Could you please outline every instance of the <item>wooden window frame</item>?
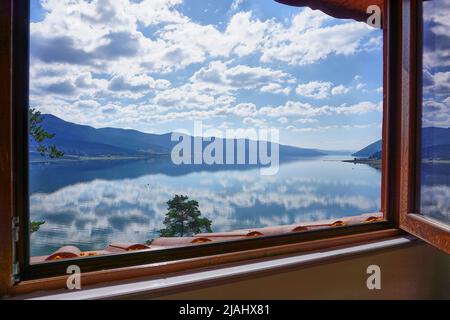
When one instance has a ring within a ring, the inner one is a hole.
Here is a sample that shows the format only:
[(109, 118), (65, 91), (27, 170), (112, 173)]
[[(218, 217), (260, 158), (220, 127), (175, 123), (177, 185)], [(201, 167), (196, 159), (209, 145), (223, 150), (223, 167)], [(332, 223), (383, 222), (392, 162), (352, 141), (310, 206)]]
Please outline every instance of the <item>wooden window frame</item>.
[(421, 145), (422, 113), (422, 43), (423, 35), (422, 28), (423, 24), (422, 5), (422, 0), (403, 0), (402, 17), (402, 76), (399, 91), (401, 95), (401, 112), (399, 124), (402, 138), (400, 143), (401, 158), (400, 183), (399, 224), (400, 228), (416, 236), (441, 249), (448, 254), (450, 253), (450, 226), (420, 214), (420, 195)]
[[(0, 295), (26, 293), (36, 290), (65, 288), (66, 282), (66, 268), (74, 263), (82, 268), (84, 285), (108, 282), (228, 263), (275, 256), (282, 254), (305, 252), (389, 238), (402, 233), (400, 227), (404, 225), (404, 218), (401, 213), (405, 208), (404, 201), (410, 201), (409, 175), (398, 169), (405, 165), (410, 173), (411, 149), (405, 147), (405, 120), (402, 116), (405, 106), (394, 108), (402, 100), (403, 94), (397, 90), (402, 87), (402, 47), (398, 45), (402, 35), (401, 17), (402, 13), (401, 1), (387, 0), (383, 22), (384, 30), (383, 67), (384, 71), (383, 156), (382, 181), (382, 210), (387, 221), (300, 233), (271, 236), (148, 252), (144, 251), (110, 256), (90, 257), (30, 265), (27, 241), (28, 223), (19, 223), (19, 241), (14, 246), (12, 226), (15, 217), (22, 221), (28, 221), (28, 207), (27, 178), (28, 146), (27, 139), (28, 73), (29, 7), (28, 0), (3, 0), (0, 5), (0, 72), (2, 79), (0, 86), (0, 272)], [(14, 279), (12, 266), (17, 257), (19, 263), (20, 279)], [(405, 199), (402, 192), (408, 192)]]

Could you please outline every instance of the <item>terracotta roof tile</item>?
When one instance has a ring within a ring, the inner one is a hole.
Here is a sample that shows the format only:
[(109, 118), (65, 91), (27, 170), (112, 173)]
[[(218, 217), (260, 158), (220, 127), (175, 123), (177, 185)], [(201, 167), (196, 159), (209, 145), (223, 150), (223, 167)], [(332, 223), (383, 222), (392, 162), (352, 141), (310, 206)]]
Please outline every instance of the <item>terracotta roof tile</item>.
[(154, 246), (169, 247), (175, 247), (187, 245), (192, 245), (210, 242), (213, 241), (209, 238), (203, 237), (177, 237), (169, 238), (165, 237), (161, 237), (152, 241), (151, 246), (156, 245)]
[(366, 12), (368, 7), (372, 5), (376, 5), (383, 9), (384, 7), (384, 0), (274, 0), (280, 3), (292, 6), (304, 7), (306, 6), (312, 9), (316, 10), (320, 10), (325, 13), (333, 17), (341, 19), (354, 19), (354, 20), (366, 22), (369, 16)]
[(118, 243), (112, 243), (104, 250), (111, 252), (128, 252), (132, 251), (145, 250), (150, 248), (149, 246), (141, 244)]
[(383, 213), (373, 213), (371, 214), (364, 214), (359, 216), (300, 223), (290, 225), (238, 230), (227, 232), (198, 234), (191, 237), (172, 237), (174, 238), (161, 237), (156, 239), (149, 245), (134, 243), (113, 243), (103, 250), (82, 252), (79, 248), (72, 246), (66, 246), (61, 248), (48, 256), (31, 258), (31, 263), (38, 263), (55, 260), (104, 255), (122, 253), (140, 250), (160, 250), (177, 247), (197, 245), (208, 243), (221, 242), (256, 237), (290, 233), (293, 232), (303, 232), (325, 228), (340, 227), (364, 223), (372, 223), (384, 220)]
[(80, 257), (81, 253), (80, 249), (74, 246), (64, 246), (56, 251), (45, 259), (46, 261), (55, 260), (67, 259), (76, 258)]

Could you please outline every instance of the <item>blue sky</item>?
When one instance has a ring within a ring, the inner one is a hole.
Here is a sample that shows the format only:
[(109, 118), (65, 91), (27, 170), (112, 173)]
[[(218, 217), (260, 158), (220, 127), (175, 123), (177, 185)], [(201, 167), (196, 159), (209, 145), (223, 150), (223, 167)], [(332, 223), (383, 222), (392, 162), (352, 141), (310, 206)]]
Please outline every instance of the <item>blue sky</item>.
[(100, 127), (110, 126), (136, 129), (147, 132), (163, 133), (181, 129), (192, 130), (194, 121), (202, 121), (207, 128), (279, 128), (282, 143), (305, 147), (356, 150), (381, 138), (382, 104), (382, 32), (355, 21), (334, 19), (318, 11), (285, 6), (272, 1), (248, 0), (113, 0), (31, 0), (31, 33), (30, 104), (44, 112), (54, 114), (68, 121)]

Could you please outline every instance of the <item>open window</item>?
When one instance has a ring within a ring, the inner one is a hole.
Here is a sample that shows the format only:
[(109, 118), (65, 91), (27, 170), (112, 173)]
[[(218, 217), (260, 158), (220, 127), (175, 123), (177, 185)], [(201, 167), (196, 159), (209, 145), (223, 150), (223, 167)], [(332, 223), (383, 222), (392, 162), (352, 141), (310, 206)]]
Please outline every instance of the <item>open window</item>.
[(433, 1), (413, 1), (404, 3), (403, 12), (403, 67), (406, 72), (402, 80), (402, 110), (404, 137), (402, 148), (405, 166), (401, 173), (402, 199), (400, 209), (400, 226), (407, 231), (450, 253), (450, 212), (448, 192), (450, 183), (448, 146), (450, 141), (449, 99), (450, 95), (449, 80), (450, 70), (448, 26), (450, 14), (449, 1), (435, 0)]
[[(18, 256), (20, 280), (64, 274), (69, 265), (78, 264), (83, 272), (250, 250), (343, 235), (363, 234), (384, 229), (390, 225), (387, 204), (387, 169), (383, 170), (384, 121), (386, 112), (383, 93), (385, 28), (381, 26), (383, 3), (375, 12), (377, 25), (368, 25), (366, 8), (361, 6), (342, 8), (287, 6), (274, 2), (262, 4), (256, 1), (244, 4), (212, 1), (203, 8), (194, 3), (131, 1), (34, 1), (16, 7), (23, 38), (17, 38), (16, 48), (30, 64), (16, 80), (19, 112), (15, 113), (17, 135), (19, 182), (16, 194), (20, 211)], [(30, 20), (29, 28), (21, 23)]]

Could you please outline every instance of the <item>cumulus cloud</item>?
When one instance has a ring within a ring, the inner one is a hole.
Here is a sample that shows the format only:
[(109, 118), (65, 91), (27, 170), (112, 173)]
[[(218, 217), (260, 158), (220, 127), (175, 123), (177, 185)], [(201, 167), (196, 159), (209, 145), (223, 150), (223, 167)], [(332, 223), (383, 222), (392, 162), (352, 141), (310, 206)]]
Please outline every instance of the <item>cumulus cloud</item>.
[(288, 101), (283, 105), (276, 107), (272, 107), (268, 106), (264, 107), (259, 110), (259, 114), (270, 117), (278, 118), (284, 116), (314, 117), (321, 115), (327, 114), (329, 111), (329, 106), (315, 107), (311, 104), (292, 101)]
[(324, 115), (331, 115), (335, 114), (342, 115), (359, 115), (374, 112), (382, 112), (382, 103), (363, 102), (352, 105), (331, 106), (327, 105), (321, 106), (314, 106), (308, 103), (304, 103), (292, 101), (288, 101), (286, 104), (276, 107), (267, 106), (262, 108), (258, 111), (259, 114), (271, 117), (296, 116), (306, 118), (306, 119), (313, 118)]
[(108, 59), (112, 59), (122, 57), (131, 57), (135, 56), (138, 52), (139, 48), (139, 42), (136, 36), (131, 33), (121, 31), (123, 32), (112, 32), (102, 38), (100, 42), (107, 42), (95, 49), (94, 55), (101, 58)]
[(89, 53), (82, 49), (76, 48), (75, 43), (73, 38), (66, 36), (47, 37), (35, 32), (31, 38), (30, 50), (33, 57), (35, 57), (43, 62), (50, 63), (62, 63), (88, 65), (93, 62), (93, 57), (91, 53)]
[(361, 44), (363, 39), (368, 37), (374, 31), (364, 23), (352, 22), (329, 26), (325, 24), (331, 18), (320, 12), (306, 9), (293, 19), (290, 27), (286, 28), (278, 26), (272, 30), (264, 47), (264, 52), (260, 60), (266, 62), (279, 61), (294, 65), (303, 65), (315, 63), (326, 58), (331, 55), (339, 55), (348, 56), (362, 50)]
[(275, 83), (271, 83), (261, 87), (261, 92), (271, 93), (276, 94), (280, 94), (289, 95), (291, 91), (291, 88), (289, 87), (283, 87), (282, 85)]
[(334, 95), (339, 95), (348, 93), (351, 90), (343, 85), (338, 85), (331, 90), (331, 94)]
[[(195, 108), (202, 109), (207, 109), (213, 107), (219, 108), (224, 106), (229, 107), (235, 101), (234, 94), (238, 91), (259, 89), (262, 91), (270, 89), (274, 93), (283, 93), (287, 94), (286, 89), (281, 86), (293, 78), (288, 74), (279, 70), (274, 70), (269, 68), (257, 67), (252, 67), (245, 65), (241, 65), (231, 66), (227, 63), (219, 61), (212, 61), (209, 65), (201, 68), (193, 74), (188, 83), (157, 93), (154, 99), (154, 103), (165, 106), (174, 107), (178, 109), (191, 109)], [(278, 86), (273, 87), (274, 84)]]
[(450, 11), (450, 5), (444, 1), (440, 1), (437, 3), (429, 2), (425, 2), (423, 7), (424, 15), (424, 66), (428, 68), (442, 67), (446, 67), (450, 66), (450, 63), (448, 58), (450, 54), (450, 37), (448, 33), (450, 26), (450, 22), (448, 18)]
[(239, 65), (231, 67), (227, 66), (227, 64), (219, 61), (214, 61), (207, 67), (202, 68), (194, 74), (191, 80), (193, 82), (208, 88), (220, 90), (229, 90), (252, 89), (263, 86), (267, 88), (268, 84), (278, 83), (278, 85), (286, 81), (292, 77), (280, 70), (273, 70), (269, 68), (257, 67), (252, 67), (245, 65)]
[(441, 102), (436, 101), (432, 99), (426, 99), (423, 103), (423, 125), (426, 127), (444, 127), (446, 128), (450, 126), (450, 97)]
[(60, 95), (71, 95), (75, 93), (76, 92), (76, 88), (71, 81), (67, 80), (59, 82), (51, 83), (50, 83), (46, 85), (42, 85), (40, 88), (45, 92)]
[(320, 100), (329, 98), (332, 96), (340, 95), (348, 93), (351, 89), (342, 85), (334, 86), (334, 84), (330, 82), (320, 81), (311, 81), (311, 82), (303, 84), (298, 85), (296, 89), (296, 93), (300, 96), (308, 98), (316, 99)]
[(232, 4), (231, 5), (231, 10), (235, 10), (239, 8), (238, 7), (245, 1), (243, 0), (233, 0)]
[(333, 108), (332, 107), (332, 111), (338, 114), (351, 115), (358, 115), (365, 114), (371, 112), (382, 112), (382, 106), (383, 106), (382, 102), (378, 103), (368, 102), (362, 102), (353, 105), (347, 106), (345, 105)]
[(424, 101), (423, 102), (423, 126), (444, 127), (450, 127), (450, 72), (437, 72), (433, 73), (434, 69), (428, 70), (424, 69), (424, 78), (423, 83), (424, 87), (423, 94)]
[(257, 107), (255, 104), (251, 103), (242, 103), (233, 107), (225, 108), (221, 110), (219, 110), (219, 113), (232, 114), (241, 117), (246, 117), (255, 116), (257, 112)]
[[(74, 0), (68, 1), (46, 0), (41, 2), (44, 13), (41, 21), (31, 23), (31, 104), (56, 115), (67, 116), (68, 120), (96, 125), (150, 124), (193, 119), (232, 118), (237, 123), (267, 123), (284, 124), (286, 120), (311, 121), (315, 118), (332, 114), (351, 115), (373, 111), (370, 106), (335, 107), (326, 105), (317, 106), (295, 101), (294, 92), (300, 96), (320, 100), (347, 93), (351, 88), (321, 80), (301, 84), (291, 73), (291, 66), (319, 63), (332, 55), (351, 55), (367, 49), (366, 45), (375, 31), (358, 22), (339, 22), (318, 11), (302, 9), (282, 21), (276, 18), (262, 19), (257, 12), (240, 11), (241, 1), (234, 1), (224, 25), (202, 23), (183, 14), (182, 0)], [(263, 98), (274, 99), (266, 103), (249, 97), (256, 93), (264, 93)]]
[(298, 95), (303, 96), (309, 98), (320, 99), (324, 99), (328, 97), (330, 93), (330, 91), (332, 87), (332, 83), (328, 82), (313, 81), (306, 84), (301, 84), (297, 87), (296, 92)]
[(171, 84), (169, 80), (161, 79), (156, 80), (149, 76), (144, 74), (131, 76), (129, 75), (120, 75), (113, 77), (109, 83), (108, 89), (112, 91), (126, 91), (135, 93), (140, 92), (146, 94), (150, 91), (159, 90), (164, 90), (170, 88)]
[(253, 118), (248, 117), (243, 119), (243, 124), (247, 125), (245, 126), (256, 127), (265, 127), (267, 126), (267, 122), (263, 119)]

